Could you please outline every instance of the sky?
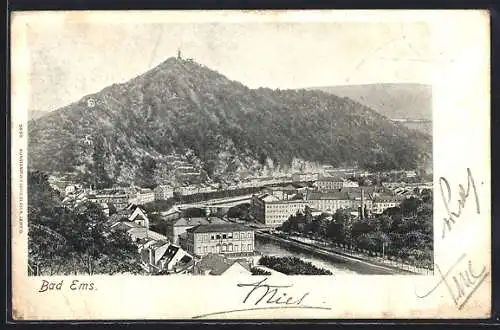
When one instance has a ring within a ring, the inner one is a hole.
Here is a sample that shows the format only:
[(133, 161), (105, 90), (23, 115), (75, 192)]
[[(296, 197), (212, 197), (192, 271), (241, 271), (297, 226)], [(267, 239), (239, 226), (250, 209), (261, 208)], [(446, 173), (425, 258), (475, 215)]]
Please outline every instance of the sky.
[(32, 110), (50, 111), (78, 100), (85, 95), (97, 92), (111, 84), (124, 82), (151, 69), (177, 53), (177, 49), (181, 49), (182, 55), (219, 72), (252, 88), (267, 87), (280, 89), (375, 83), (431, 83), (430, 68), (430, 27), (424, 23), (340, 22), (219, 22), (153, 23), (132, 21), (116, 23), (105, 21), (94, 22), (69, 20), (62, 24), (51, 24), (47, 21), (30, 23), (27, 30), (31, 94), (28, 108)]

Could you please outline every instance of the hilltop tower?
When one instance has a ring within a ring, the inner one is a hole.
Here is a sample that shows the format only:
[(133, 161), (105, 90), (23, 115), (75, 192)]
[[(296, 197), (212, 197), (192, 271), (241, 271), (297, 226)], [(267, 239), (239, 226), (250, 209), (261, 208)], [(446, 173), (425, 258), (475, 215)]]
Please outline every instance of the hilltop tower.
[(177, 54), (177, 59), (179, 59), (180, 61), (181, 57), (181, 51), (182, 50), (178, 49)]

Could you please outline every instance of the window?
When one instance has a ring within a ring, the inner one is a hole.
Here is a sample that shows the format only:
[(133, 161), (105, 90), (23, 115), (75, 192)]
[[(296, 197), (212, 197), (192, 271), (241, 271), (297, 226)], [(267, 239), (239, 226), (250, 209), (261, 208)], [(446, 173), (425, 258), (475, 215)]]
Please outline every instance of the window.
[(222, 234), (222, 238), (225, 239), (227, 238), (227, 236), (224, 232), (224, 234)]
[(245, 251), (245, 246), (243, 243), (241, 246), (242, 251)]
[(239, 248), (238, 244), (235, 244), (234, 246), (234, 250), (235, 252), (239, 252)]
[(239, 239), (239, 234), (237, 231), (235, 234), (234, 232), (234, 237), (235, 239)]
[(203, 249), (205, 254), (206, 253), (208, 252), (208, 247), (206, 246), (205, 245)]
[(216, 237), (216, 239), (220, 239), (221, 238), (220, 234), (217, 234)]
[(252, 249), (252, 245), (250, 244), (248, 244), (248, 251), (251, 251)]
[(232, 233), (228, 233), (227, 236), (228, 239), (232, 239), (233, 237), (233, 233), (231, 232)]
[(227, 248), (226, 244), (223, 244), (222, 247), (222, 252), (226, 252), (226, 248)]
[(215, 238), (215, 236), (213, 235), (211, 235), (211, 240), (214, 240)]
[(230, 244), (228, 246), (228, 252), (232, 252), (233, 250), (233, 246), (234, 245)]

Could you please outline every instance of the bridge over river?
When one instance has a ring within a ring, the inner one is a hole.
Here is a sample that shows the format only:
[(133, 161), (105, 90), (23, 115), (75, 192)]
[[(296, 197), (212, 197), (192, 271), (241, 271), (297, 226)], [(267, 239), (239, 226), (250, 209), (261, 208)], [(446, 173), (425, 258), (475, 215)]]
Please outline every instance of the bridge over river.
[[(266, 233), (267, 228), (260, 228), (253, 223), (251, 227), (256, 228), (256, 238), (255, 249), (265, 255), (288, 256), (296, 256), (305, 261), (310, 262), (319, 267), (330, 270), (334, 274), (375, 274), (379, 275), (386, 274), (411, 274), (410, 272), (402, 270), (379, 263), (361, 259), (341, 253), (326, 250), (322, 248), (295, 241), (286, 240), (275, 235)], [(181, 211), (191, 208), (211, 209), (226, 212), (230, 208), (242, 204), (251, 202), (252, 195), (244, 195), (240, 196), (230, 197), (176, 205), (173, 207)], [(168, 213), (172, 210), (162, 212), (162, 214)]]
[(178, 209), (199, 208), (230, 208), (239, 205), (251, 202), (252, 195), (245, 195), (241, 196), (229, 197), (226, 198), (214, 199), (203, 201), (193, 203), (181, 204), (177, 205)]
[(252, 194), (248, 195), (244, 195), (232, 197), (213, 199), (192, 203), (176, 204), (171, 209), (166, 211), (160, 212), (160, 214), (165, 215), (171, 213), (173, 209), (177, 210), (182, 211), (193, 208), (210, 209), (212, 213), (217, 213), (212, 211), (222, 211), (224, 214), (229, 209), (235, 206), (251, 202)]

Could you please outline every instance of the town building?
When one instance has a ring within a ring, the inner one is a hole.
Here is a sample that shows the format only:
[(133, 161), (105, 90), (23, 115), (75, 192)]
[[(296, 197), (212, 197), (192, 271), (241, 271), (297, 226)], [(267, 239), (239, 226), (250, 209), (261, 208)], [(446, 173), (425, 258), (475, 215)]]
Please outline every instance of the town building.
[(88, 200), (95, 203), (100, 204), (104, 203), (111, 204), (118, 210), (125, 209), (129, 203), (130, 194), (124, 190), (116, 189), (107, 189), (90, 193), (87, 197)]
[(48, 182), (51, 187), (55, 190), (59, 191), (62, 195), (69, 195), (82, 188), (82, 185), (78, 184), (75, 183), (74, 176), (70, 175), (61, 175), (57, 176), (55, 175), (51, 175), (49, 176), (48, 177)]
[(406, 197), (398, 195), (379, 195), (376, 197), (374, 197), (372, 211), (372, 213), (376, 214), (380, 214), (384, 212), (386, 209), (399, 206), (404, 199), (406, 199)]
[(335, 176), (330, 177), (326, 176), (324, 176), (320, 178), (313, 184), (319, 189), (317, 190), (322, 190), (326, 191), (331, 190), (336, 190), (344, 188), (354, 188), (359, 187), (359, 186), (358, 182), (350, 180), (347, 180), (341, 177)]
[(184, 234), (180, 236), (180, 246), (184, 248), (189, 253), (197, 257), (201, 257), (211, 253), (223, 254), (229, 257), (236, 257), (251, 256), (254, 254), (255, 242), (253, 229), (240, 224), (230, 223), (222, 223), (218, 224), (201, 224), (188, 229)]
[(295, 197), (298, 193), (298, 189), (290, 184), (289, 185), (282, 187), (281, 186), (275, 187), (268, 187), (263, 190), (267, 192), (268, 192), (279, 199), (280, 200), (289, 200)]
[(221, 223), (225, 223), (222, 219), (215, 217), (182, 217), (176, 219), (168, 220), (166, 228), (166, 235), (173, 244), (179, 244), (179, 236), (186, 232), (186, 230), (198, 225), (216, 224)]
[(73, 194), (78, 191), (79, 191), (84, 187), (80, 184), (70, 184), (65, 187), (64, 192), (66, 196)]
[(416, 171), (412, 170), (408, 171), (405, 171), (405, 174), (406, 178), (413, 178), (417, 176), (417, 175)]
[(196, 187), (192, 186), (178, 186), (180, 187), (175, 187), (173, 192), (178, 195), (183, 196), (192, 195), (197, 193), (198, 191), (198, 189)]
[(323, 214), (323, 211), (319, 209), (313, 208), (309, 208), (309, 211), (313, 217), (319, 216), (319, 215)]
[(342, 188), (355, 188), (359, 187), (359, 183), (356, 181), (349, 180), (345, 180), (342, 185)]
[(106, 217), (109, 217), (110, 215), (109, 205), (106, 203), (101, 203), (100, 206), (103, 213)]
[(280, 200), (277, 196), (265, 193), (267, 194), (253, 195), (251, 202), (250, 213), (254, 218), (267, 226), (274, 227), (279, 227), (292, 215), (297, 213), (297, 211), (303, 211), (308, 204), (304, 199), (298, 199)]
[(155, 199), (155, 194), (153, 190), (145, 188), (138, 188), (135, 193), (135, 197), (133, 197), (128, 201), (137, 205), (143, 205), (154, 201)]
[(149, 219), (146, 214), (146, 213), (141, 207), (137, 206), (128, 218), (129, 221), (137, 224), (140, 226), (144, 227), (149, 228), (150, 222), (149, 224)]
[(315, 181), (319, 179), (319, 174), (317, 173), (296, 173), (292, 174), (292, 181), (297, 182)]
[(176, 220), (180, 219), (182, 215), (182, 211), (176, 206), (174, 205), (168, 210), (161, 213), (161, 216), (164, 221), (167, 221)]
[[(88, 201), (87, 194), (88, 196), (88, 192), (84, 190), (78, 190), (73, 193), (69, 194), (63, 199), (62, 203), (67, 206), (74, 207)], [(108, 211), (109, 211), (109, 207), (107, 206), (108, 207)]]
[(342, 188), (344, 184), (344, 180), (342, 178), (338, 177), (330, 177), (322, 176), (324, 177), (320, 177), (315, 183), (315, 186), (320, 190), (337, 190)]
[(229, 259), (223, 255), (210, 253), (205, 256), (198, 262), (194, 265), (193, 270), (193, 275), (218, 275), (239, 276), (243, 276), (252, 275), (251, 271), (251, 267), (249, 263), (245, 260), (241, 259)]
[(392, 190), (399, 188), (406, 187), (407, 184), (404, 182), (382, 182), (381, 186), (387, 189)]
[(149, 229), (148, 227), (141, 226), (134, 222), (126, 221), (118, 221), (111, 225), (112, 230), (122, 231), (126, 232), (134, 243), (141, 245), (146, 241), (153, 240), (160, 241), (164, 241), (162, 240), (168, 241), (167, 237)]
[(194, 262), (192, 256), (184, 250), (178, 246), (171, 244), (167, 241), (152, 241), (140, 250), (141, 259), (143, 263), (143, 268), (151, 273), (158, 273), (162, 272), (173, 273), (180, 273), (188, 270), (188, 268), (194, 266)]
[(158, 273), (164, 269), (164, 264), (160, 263), (160, 259), (168, 248), (170, 244), (168, 241), (164, 240), (157, 241), (153, 240), (149, 240), (142, 245), (139, 249), (139, 253), (141, 258), (142, 264), (143, 269), (150, 273)]
[(364, 191), (356, 192), (352, 192), (341, 190), (342, 191), (319, 192), (311, 191), (306, 194), (306, 200), (310, 207), (321, 210), (328, 213), (334, 213), (339, 209), (355, 209), (357, 210), (362, 208), (363, 211), (370, 211), (373, 205), (371, 196), (369, 195), (365, 196)]

